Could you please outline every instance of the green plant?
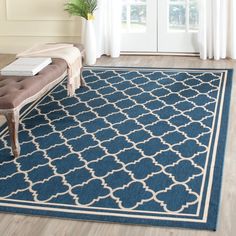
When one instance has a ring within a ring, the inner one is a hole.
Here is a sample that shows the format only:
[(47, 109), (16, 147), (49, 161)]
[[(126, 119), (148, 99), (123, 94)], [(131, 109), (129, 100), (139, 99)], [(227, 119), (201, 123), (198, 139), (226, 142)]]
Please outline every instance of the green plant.
[(94, 12), (97, 8), (97, 0), (70, 0), (69, 2), (65, 4), (65, 11), (67, 11), (70, 15), (74, 15), (79, 16), (86, 19), (87, 20), (92, 16)]

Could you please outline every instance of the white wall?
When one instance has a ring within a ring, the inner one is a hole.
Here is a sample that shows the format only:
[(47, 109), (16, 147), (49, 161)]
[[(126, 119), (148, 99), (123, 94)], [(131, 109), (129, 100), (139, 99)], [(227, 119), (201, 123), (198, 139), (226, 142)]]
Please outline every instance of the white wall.
[(80, 42), (81, 28), (81, 20), (77, 17), (69, 17), (67, 13), (63, 11), (65, 0), (0, 0), (0, 53), (17, 53), (37, 43), (50, 42)]
[(236, 16), (235, 12), (236, 6), (236, 1), (230, 1), (230, 8), (231, 10), (229, 15), (228, 15), (230, 22), (230, 24), (228, 30), (229, 45), (231, 45), (228, 48), (228, 54), (232, 59), (236, 59), (236, 26), (235, 28)]

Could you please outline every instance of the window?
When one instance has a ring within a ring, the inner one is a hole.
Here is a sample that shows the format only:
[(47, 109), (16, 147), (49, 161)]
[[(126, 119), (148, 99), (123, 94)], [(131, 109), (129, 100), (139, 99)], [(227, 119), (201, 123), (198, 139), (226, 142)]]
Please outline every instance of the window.
[(123, 0), (122, 9), (122, 27), (123, 31), (128, 32), (145, 32), (146, 30), (146, 26), (147, 8), (147, 4), (146, 0)]
[(199, 26), (199, 15), (198, 0), (170, 0), (169, 3), (169, 30), (182, 31), (187, 31), (185, 32), (193, 31), (197, 31)]

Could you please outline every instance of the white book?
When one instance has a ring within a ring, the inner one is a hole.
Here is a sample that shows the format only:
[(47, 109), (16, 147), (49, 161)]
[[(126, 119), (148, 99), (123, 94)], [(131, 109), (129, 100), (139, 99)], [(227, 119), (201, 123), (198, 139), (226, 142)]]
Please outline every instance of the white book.
[(18, 58), (13, 62), (5, 67), (1, 69), (1, 75), (10, 76), (33, 76), (35, 75), (44, 68), (52, 62), (52, 60), (51, 58), (29, 57)]

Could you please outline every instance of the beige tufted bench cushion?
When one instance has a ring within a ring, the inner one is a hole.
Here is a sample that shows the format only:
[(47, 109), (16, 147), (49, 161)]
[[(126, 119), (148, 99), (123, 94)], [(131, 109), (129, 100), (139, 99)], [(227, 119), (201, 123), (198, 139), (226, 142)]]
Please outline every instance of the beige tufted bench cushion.
[[(48, 91), (65, 78), (67, 74), (67, 66), (66, 62), (62, 59), (52, 59), (52, 63), (39, 72), (37, 75), (33, 76), (26, 77), (20, 76), (0, 76), (0, 114), (5, 115), (7, 122), (11, 140), (12, 151), (14, 156), (16, 157), (20, 155), (20, 148), (18, 139), (19, 114), (22, 107), (31, 102), (41, 97)], [(80, 45), (75, 45), (80, 49), (82, 56), (84, 55), (84, 48)], [(83, 84), (83, 81), (80, 82)]]
[(53, 59), (51, 64), (34, 76), (25, 77), (25, 76), (0, 76), (0, 109), (12, 109), (17, 107), (23, 103), (26, 100), (38, 93), (44, 88), (46, 87), (65, 72), (66, 72), (67, 66), (65, 61), (61, 59)]

